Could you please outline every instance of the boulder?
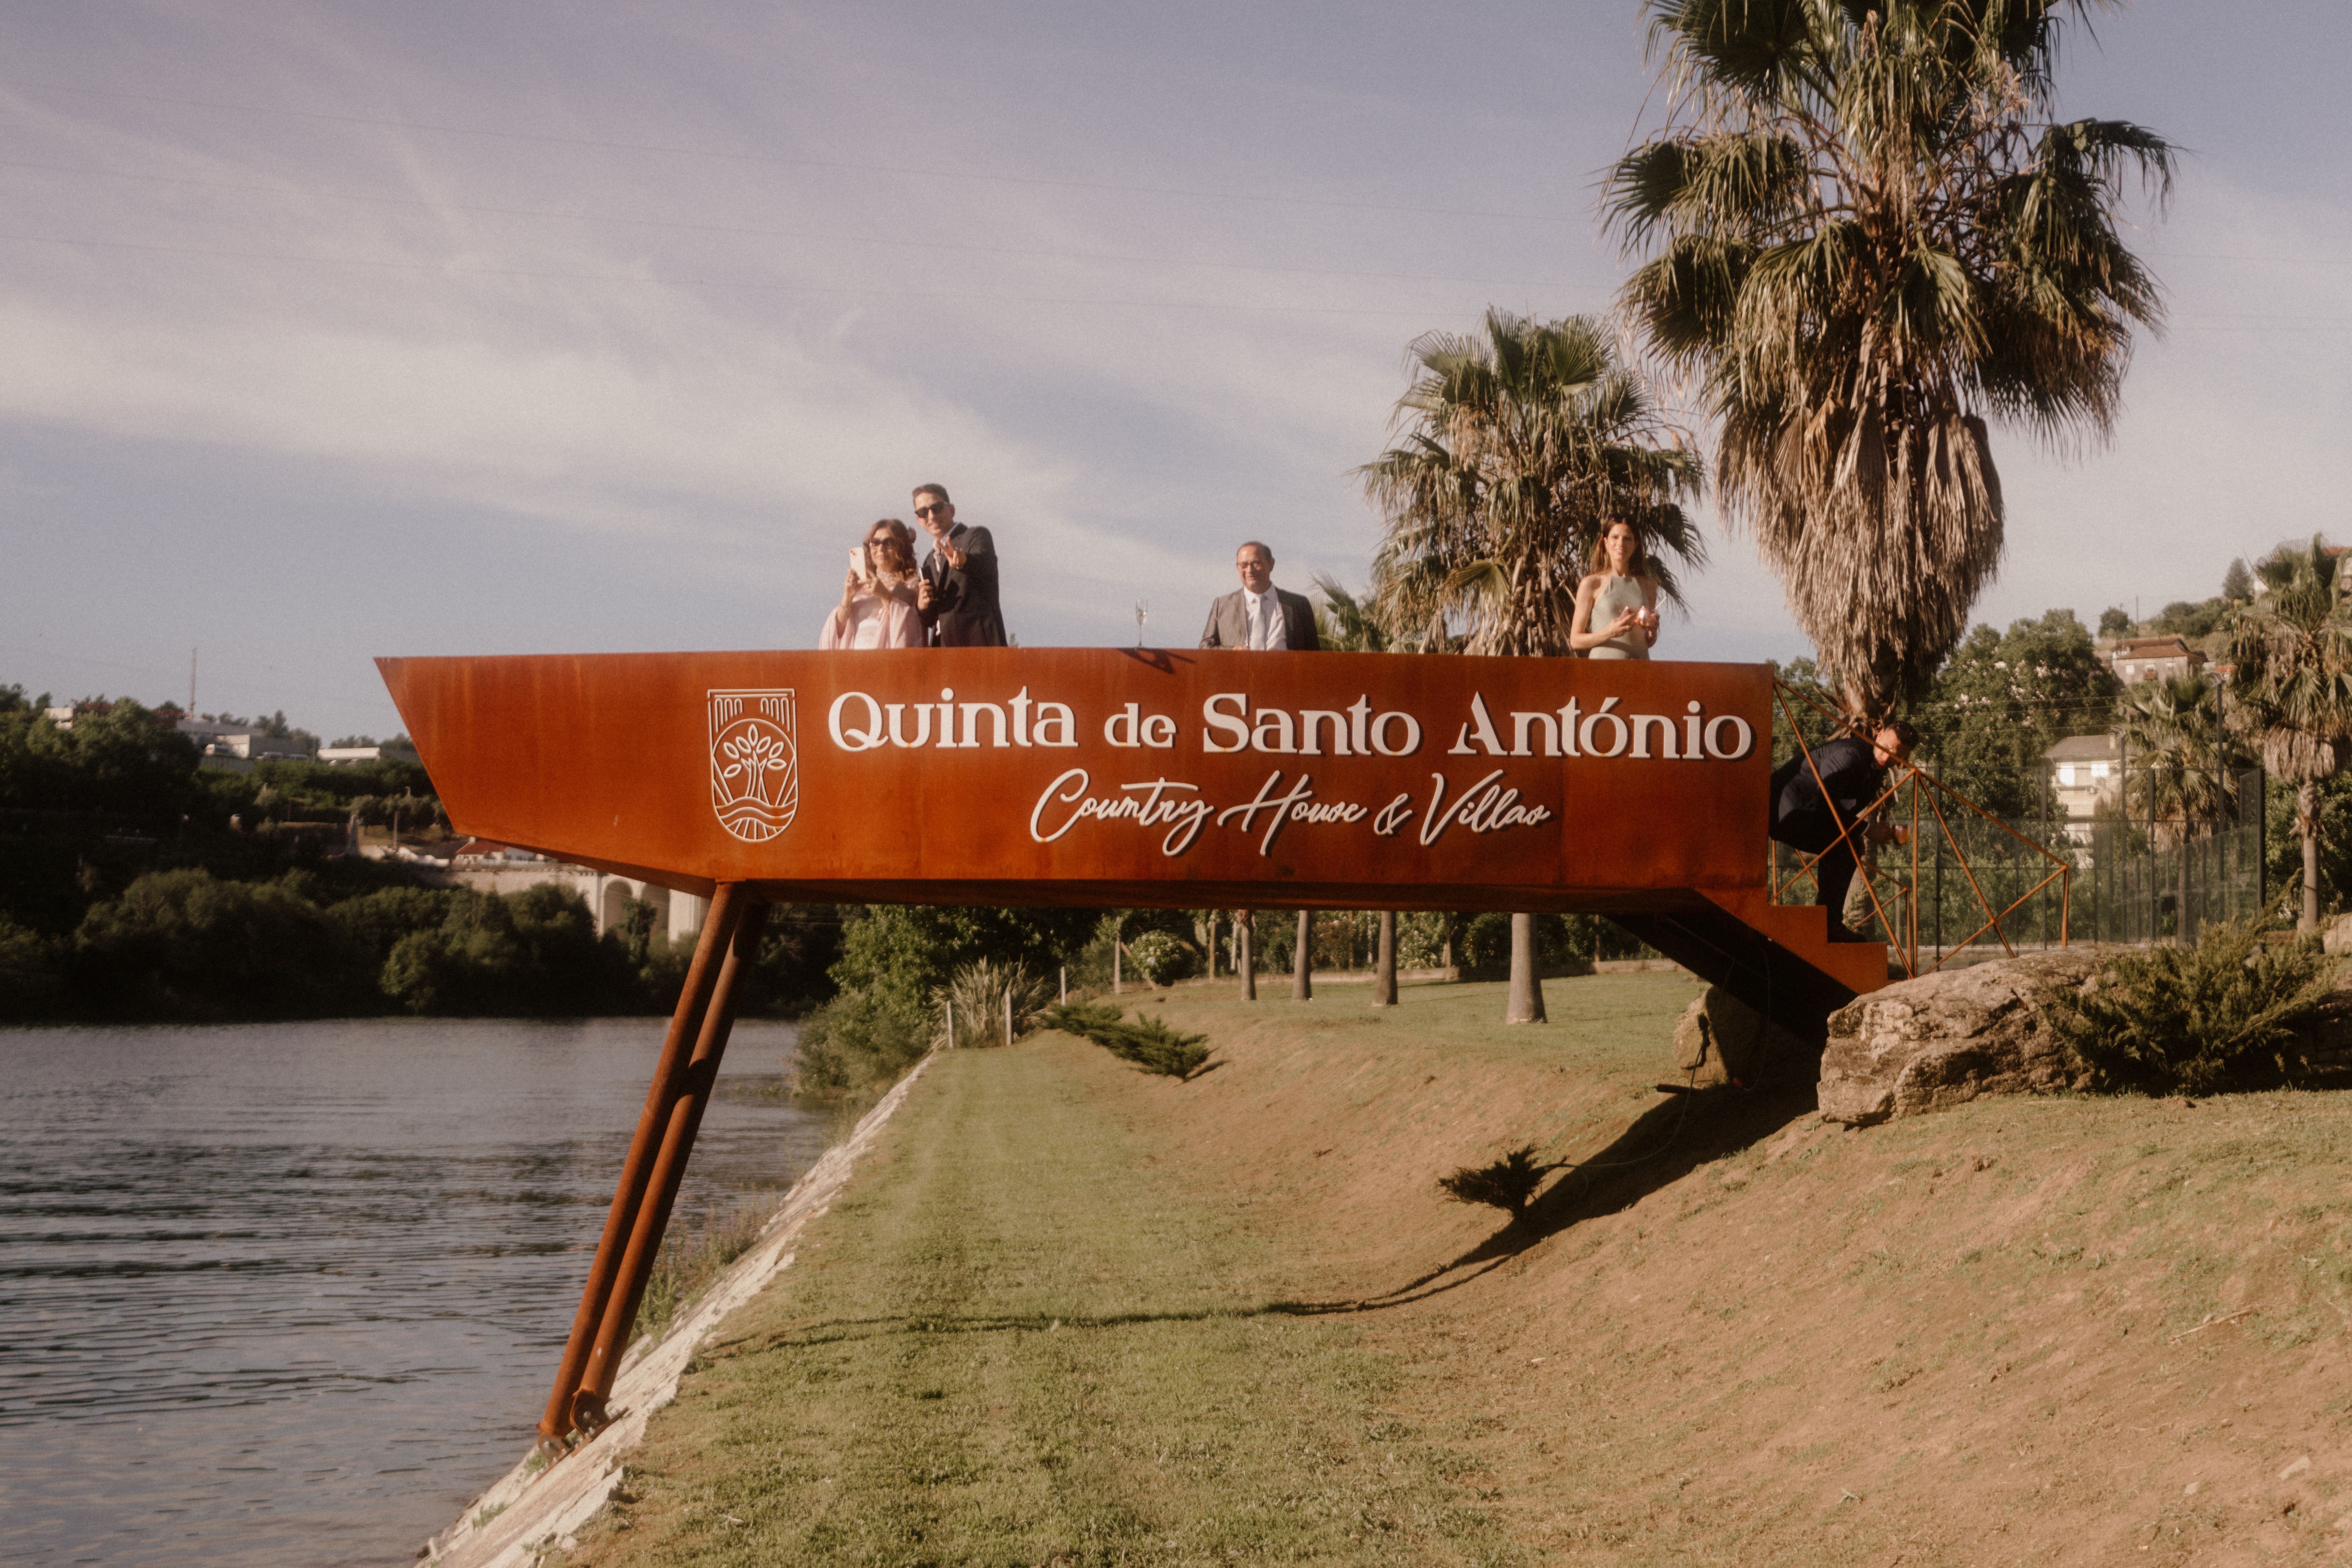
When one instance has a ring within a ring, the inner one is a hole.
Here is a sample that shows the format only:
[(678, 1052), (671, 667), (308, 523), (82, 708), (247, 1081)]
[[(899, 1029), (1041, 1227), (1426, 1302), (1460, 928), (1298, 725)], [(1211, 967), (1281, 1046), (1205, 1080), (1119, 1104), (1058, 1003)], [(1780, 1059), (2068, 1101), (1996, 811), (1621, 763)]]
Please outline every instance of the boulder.
[(2059, 986), (2080, 991), (2100, 963), (2098, 952), (2084, 946), (1989, 962), (1890, 984), (1832, 1014), (1820, 1068), (1819, 1106), (1824, 1120), (1857, 1127), (1946, 1108), (1985, 1095), (2048, 1092), (2085, 1086), (2084, 1070), (2042, 1026), (2038, 993)]
[(1796, 1074), (1811, 1076), (1819, 1050), (1721, 989), (1711, 984), (1680, 1016), (1675, 1028), (1675, 1064), (1696, 1088), (1736, 1081), (1748, 1086)]

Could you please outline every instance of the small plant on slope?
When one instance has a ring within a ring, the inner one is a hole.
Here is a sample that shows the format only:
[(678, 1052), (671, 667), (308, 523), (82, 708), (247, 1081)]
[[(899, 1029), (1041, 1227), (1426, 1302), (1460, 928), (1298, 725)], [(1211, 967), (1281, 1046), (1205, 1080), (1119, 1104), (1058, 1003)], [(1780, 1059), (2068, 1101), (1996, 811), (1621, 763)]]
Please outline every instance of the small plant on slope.
[(1538, 1163), (1532, 1143), (1511, 1151), (1501, 1159), (1481, 1167), (1464, 1167), (1438, 1179), (1438, 1185), (1448, 1198), (1460, 1203), (1483, 1205), (1506, 1210), (1516, 1219), (1521, 1216), (1546, 1176), (1563, 1165)]
[(2161, 947), (2116, 956), (2103, 966), (2083, 994), (2046, 994), (2045, 1008), (2053, 1034), (2092, 1074), (2094, 1086), (2105, 1090), (2200, 1094), (2297, 1077), (2305, 1068), (2299, 1031), (2318, 1015), (2330, 997), (2335, 965), (2312, 939), (2277, 947), (2265, 944), (2254, 921), (2210, 924), (2192, 949)]
[(1161, 1019), (1139, 1016), (1131, 1023), (1122, 1021), (1121, 1010), (1110, 1005), (1075, 1003), (1046, 1009), (1038, 1017), (1043, 1025), (1084, 1037), (1141, 1070), (1186, 1081), (1208, 1069), (1213, 1053), (1203, 1035), (1188, 1035), (1173, 1029)]

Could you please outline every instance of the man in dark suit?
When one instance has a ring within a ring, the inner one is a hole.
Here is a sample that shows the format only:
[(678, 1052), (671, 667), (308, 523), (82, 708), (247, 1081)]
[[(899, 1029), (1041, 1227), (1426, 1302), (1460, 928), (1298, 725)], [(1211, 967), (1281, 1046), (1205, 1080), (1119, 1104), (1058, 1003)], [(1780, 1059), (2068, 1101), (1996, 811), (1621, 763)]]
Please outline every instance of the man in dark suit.
[(1844, 736), (1811, 748), (1810, 765), (1802, 749), (1773, 771), (1770, 838), (1809, 854), (1817, 854), (1815, 904), (1829, 909), (1829, 937), (1833, 942), (1864, 942), (1872, 939), (1846, 929), (1842, 917), (1856, 864), (1856, 847), (1862, 842), (1903, 842), (1904, 829), (1883, 822), (1859, 820), (1885, 791), (1885, 768), (1906, 761), (1917, 736), (1907, 721), (1890, 721), (1868, 741)]
[(1205, 648), (1310, 651), (1321, 649), (1312, 605), (1305, 596), (1271, 586), (1275, 555), (1265, 544), (1253, 540), (1238, 548), (1235, 563), (1243, 587), (1214, 601), (1199, 647)]
[(917, 520), (932, 540), (933, 548), (921, 563), (917, 607), (933, 647), (1009, 647), (999, 596), (998, 560), (989, 530), (955, 523), (955, 510), (943, 486), (927, 483), (912, 492)]

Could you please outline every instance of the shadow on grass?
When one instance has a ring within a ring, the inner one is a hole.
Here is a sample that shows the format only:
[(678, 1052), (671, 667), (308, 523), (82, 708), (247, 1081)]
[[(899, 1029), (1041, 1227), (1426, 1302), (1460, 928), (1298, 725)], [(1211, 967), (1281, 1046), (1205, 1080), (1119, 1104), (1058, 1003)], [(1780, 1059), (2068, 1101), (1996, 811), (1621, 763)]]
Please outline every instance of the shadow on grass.
[(1621, 1212), (1700, 1167), (1763, 1142), (1816, 1108), (1815, 1086), (1811, 1081), (1753, 1090), (1721, 1086), (1670, 1096), (1646, 1111), (1604, 1149), (1576, 1163), (1532, 1201), (1525, 1212), (1470, 1250), (1389, 1292), (1355, 1300), (1276, 1300), (1258, 1305), (1102, 1314), (917, 1314), (820, 1321), (745, 1340), (709, 1342), (700, 1353), (705, 1360), (789, 1347), (803, 1348), (898, 1335), (976, 1334), (1114, 1329), (1145, 1324), (1367, 1312), (1407, 1305), (1457, 1289), (1586, 1220)]
[(827, 1320), (803, 1327), (740, 1340), (709, 1342), (699, 1353), (703, 1359), (721, 1359), (736, 1353), (790, 1348), (808, 1348), (903, 1335), (954, 1335), (1100, 1330), (1164, 1322), (1194, 1322), (1296, 1315), (1291, 1303), (1269, 1303), (1250, 1307), (1218, 1307), (1096, 1315), (1045, 1312), (968, 1315), (920, 1314), (865, 1319)]
[(1751, 1091), (1724, 1085), (1669, 1097), (1645, 1112), (1605, 1149), (1577, 1163), (1510, 1222), (1466, 1253), (1381, 1295), (1347, 1301), (1273, 1303), (1266, 1310), (1298, 1315), (1366, 1311), (1410, 1304), (1458, 1288), (1581, 1222), (1622, 1211), (1706, 1164), (1759, 1143), (1815, 1109), (1815, 1088), (1807, 1082)]

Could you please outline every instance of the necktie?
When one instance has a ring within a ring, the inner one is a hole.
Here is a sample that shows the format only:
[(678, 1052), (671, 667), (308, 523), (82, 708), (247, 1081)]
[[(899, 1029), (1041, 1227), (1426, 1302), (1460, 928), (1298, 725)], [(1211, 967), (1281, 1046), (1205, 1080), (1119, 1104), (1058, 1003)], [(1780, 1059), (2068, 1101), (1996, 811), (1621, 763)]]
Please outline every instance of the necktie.
[(1251, 649), (1262, 652), (1267, 647), (1270, 637), (1267, 609), (1269, 595), (1258, 595), (1253, 603), (1251, 619)]

